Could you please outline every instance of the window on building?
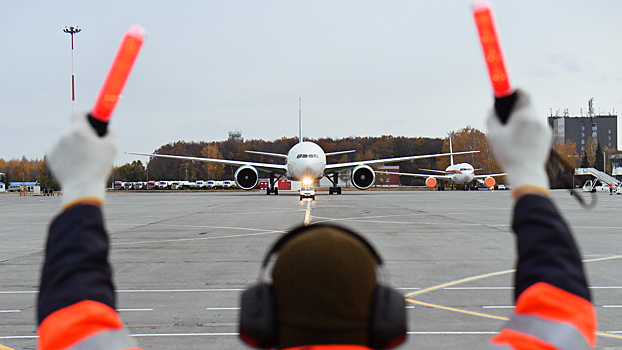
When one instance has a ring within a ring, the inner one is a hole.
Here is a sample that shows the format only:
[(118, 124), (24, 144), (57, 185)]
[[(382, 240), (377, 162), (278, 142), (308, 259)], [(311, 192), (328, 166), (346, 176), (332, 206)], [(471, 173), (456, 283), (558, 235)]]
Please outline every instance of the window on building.
[(611, 147), (611, 142), (609, 142), (608, 145), (608, 147)]
[(585, 130), (585, 126), (584, 123), (581, 123), (581, 131), (584, 131)]
[(609, 128), (608, 133), (611, 134), (611, 129), (610, 130)]
[[(581, 139), (581, 145), (584, 145), (585, 144), (585, 140), (583, 139)], [(583, 151), (583, 146), (582, 149)]]
[(592, 130), (595, 131), (597, 130), (597, 124), (596, 123), (592, 123)]
[(584, 150), (584, 146), (581, 146), (581, 151), (583, 154)]
[(611, 136), (608, 136), (608, 140), (611, 140)]
[(595, 131), (592, 132), (592, 137), (595, 138), (597, 137), (597, 132)]
[(582, 131), (581, 133), (581, 137), (584, 138), (585, 136), (585, 132)]

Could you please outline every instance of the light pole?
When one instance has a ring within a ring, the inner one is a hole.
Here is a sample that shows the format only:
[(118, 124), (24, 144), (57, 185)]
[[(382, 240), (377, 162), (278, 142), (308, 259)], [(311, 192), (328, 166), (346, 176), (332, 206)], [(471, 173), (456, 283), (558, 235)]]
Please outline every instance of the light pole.
[(67, 25), (63, 31), (66, 33), (71, 34), (71, 43), (72, 71), (72, 112), (75, 111), (75, 92), (74, 65), (74, 43), (73, 39), (74, 35), (78, 33), (82, 30), (78, 28), (78, 26), (75, 27), (71, 26), (67, 29)]

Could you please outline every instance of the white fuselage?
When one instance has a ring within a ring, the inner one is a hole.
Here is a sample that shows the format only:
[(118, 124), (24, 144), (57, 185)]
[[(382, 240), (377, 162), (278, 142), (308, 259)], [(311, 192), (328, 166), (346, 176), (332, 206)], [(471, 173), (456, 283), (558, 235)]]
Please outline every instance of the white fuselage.
[(324, 171), (326, 167), (326, 155), (322, 148), (318, 145), (312, 142), (304, 141), (293, 146), (288, 153), (287, 158), (287, 177), (294, 180), (301, 181), (313, 181), (324, 176)]
[(446, 174), (451, 176), (450, 181), (455, 184), (459, 184), (470, 183), (474, 178), (474, 169), (472, 165), (468, 163), (461, 163), (452, 165), (446, 168)]

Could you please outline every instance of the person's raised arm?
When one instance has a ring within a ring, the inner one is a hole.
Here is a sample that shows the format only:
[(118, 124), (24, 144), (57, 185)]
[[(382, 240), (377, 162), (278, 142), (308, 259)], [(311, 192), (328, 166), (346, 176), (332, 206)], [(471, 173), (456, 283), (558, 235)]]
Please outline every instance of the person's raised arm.
[(69, 349), (74, 347), (116, 350), (137, 348), (133, 339), (129, 337), (115, 309), (115, 298), (111, 267), (108, 261), (109, 244), (100, 207), (104, 204), (107, 179), (112, 169), (116, 148), (116, 135), (111, 132), (100, 138), (88, 122), (85, 113), (74, 113), (69, 131), (61, 136), (49, 153), (47, 159), (49, 168), (63, 189), (62, 211), (51, 223), (46, 244), (46, 254), (42, 272), (37, 307), (39, 349)]
[(549, 198), (549, 182), (545, 167), (551, 148), (551, 131), (544, 118), (537, 115), (527, 94), (518, 89), (516, 103), (507, 123), (501, 123), (494, 110), (490, 114), (487, 121), (489, 131), (488, 136), (495, 157), (507, 174), (515, 201), (514, 214), (512, 226), (516, 239), (518, 257), (516, 267), (514, 296), (516, 305), (513, 316), (501, 332), (490, 340), (490, 348), (533, 349), (587, 349), (596, 347), (596, 315), (591, 299), (578, 248), (567, 225)]

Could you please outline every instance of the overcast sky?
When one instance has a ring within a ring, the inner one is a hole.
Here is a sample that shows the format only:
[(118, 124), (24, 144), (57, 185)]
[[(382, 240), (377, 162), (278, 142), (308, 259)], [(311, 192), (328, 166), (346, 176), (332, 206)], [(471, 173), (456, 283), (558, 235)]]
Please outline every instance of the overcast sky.
[[(445, 137), (448, 132), (470, 125), (485, 131), (485, 117), (492, 104), (492, 94), (471, 14), (472, 0), (434, 1), (139, 1), (3, 1), (0, 16), (0, 158), (42, 158), (58, 135), (67, 127), (71, 111), (71, 36), (62, 32), (65, 26), (79, 26), (83, 31), (75, 36), (76, 109), (90, 109), (124, 32), (133, 24), (143, 25), (148, 36), (111, 122), (120, 137), (117, 165), (141, 158), (121, 154), (125, 151), (151, 152), (166, 143), (178, 141), (218, 141), (226, 139), (228, 130), (240, 130), (244, 138), (271, 140), (298, 135), (298, 97), (302, 98), (303, 133), (308, 138), (387, 135), (417, 137)], [(622, 2), (615, 1), (491, 1), (512, 84), (530, 91), (543, 118), (567, 107), (573, 116), (586, 112), (588, 99), (594, 96), (596, 113), (622, 110), (622, 20)]]

